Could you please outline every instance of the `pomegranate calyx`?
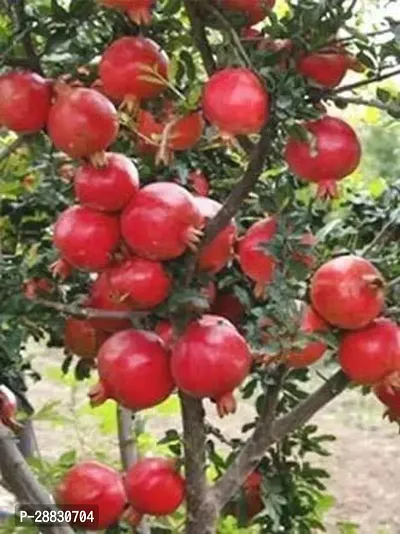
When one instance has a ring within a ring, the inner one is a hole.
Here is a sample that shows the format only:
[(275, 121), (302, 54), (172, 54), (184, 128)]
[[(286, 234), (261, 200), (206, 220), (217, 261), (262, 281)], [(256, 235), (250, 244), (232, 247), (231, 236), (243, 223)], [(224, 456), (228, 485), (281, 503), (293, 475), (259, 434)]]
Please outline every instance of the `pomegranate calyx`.
[(96, 407), (101, 405), (105, 403), (108, 399), (109, 398), (106, 392), (104, 385), (100, 382), (99, 382), (91, 388), (88, 393), (89, 400), (91, 407)]
[(237, 401), (232, 393), (227, 393), (221, 397), (216, 400), (216, 405), (218, 416), (222, 418), (227, 415), (235, 413), (237, 409)]
[(372, 289), (381, 290), (385, 288), (385, 282), (382, 277), (371, 274), (367, 274), (363, 275), (362, 280)]
[(135, 510), (134, 510), (132, 506), (128, 506), (123, 513), (121, 517), (122, 520), (125, 521), (130, 525), (134, 527), (137, 527), (140, 523), (143, 517), (144, 516)]
[(200, 229), (193, 226), (192, 226), (187, 229), (187, 230), (185, 234), (185, 242), (191, 251), (195, 253), (198, 251), (198, 247), (202, 238), (203, 238), (204, 234), (204, 232)]
[(103, 168), (107, 167), (108, 162), (106, 153), (104, 150), (103, 152), (99, 152), (92, 154), (89, 158), (91, 164), (96, 168)]
[(150, 10), (146, 8), (138, 8), (140, 9), (136, 9), (128, 10), (127, 13), (130, 19), (131, 20), (136, 24), (140, 26), (141, 25), (150, 25), (152, 17)]
[(256, 299), (260, 300), (264, 300), (266, 297), (266, 284), (263, 282), (257, 282), (254, 288), (254, 290), (253, 292)]
[(333, 180), (327, 180), (319, 182), (317, 190), (317, 194), (318, 198), (325, 199), (329, 199), (336, 198), (338, 195), (338, 190), (336, 182)]

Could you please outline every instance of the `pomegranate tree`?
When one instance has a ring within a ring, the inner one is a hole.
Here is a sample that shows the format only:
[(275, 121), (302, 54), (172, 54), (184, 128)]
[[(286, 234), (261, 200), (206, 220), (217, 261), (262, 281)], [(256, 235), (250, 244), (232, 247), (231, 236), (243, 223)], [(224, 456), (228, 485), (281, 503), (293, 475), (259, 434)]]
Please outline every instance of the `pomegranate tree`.
[(200, 398), (208, 397), (215, 401), (217, 405), (218, 414), (222, 417), (236, 410), (236, 402), (233, 396), (233, 390), (239, 386), (249, 373), (252, 356), (245, 340), (228, 320), (214, 315), (204, 315), (201, 319), (192, 322), (173, 347), (171, 363), (172, 373), (178, 387), (190, 395)]
[(382, 312), (384, 304), (384, 281), (378, 270), (367, 260), (353, 255), (339, 257), (329, 261), (319, 268), (312, 278), (310, 293), (313, 305), (317, 312), (327, 321), (333, 325), (345, 329), (358, 329), (367, 325), (372, 321)]
[(5, 127), (18, 133), (26, 134), (38, 132), (45, 127), (50, 110), (52, 90), (51, 83), (37, 74), (29, 71), (12, 71), (5, 74), (0, 75), (0, 125)]
[(335, 117), (326, 116), (315, 121), (311, 121), (304, 124), (309, 136), (309, 140), (302, 140), (292, 137), (288, 140), (285, 151), (285, 158), (291, 171), (305, 181), (310, 181), (318, 184), (318, 195), (323, 196), (337, 196), (337, 190), (336, 183), (352, 173), (358, 167), (361, 156), (361, 147), (355, 131), (344, 121)]

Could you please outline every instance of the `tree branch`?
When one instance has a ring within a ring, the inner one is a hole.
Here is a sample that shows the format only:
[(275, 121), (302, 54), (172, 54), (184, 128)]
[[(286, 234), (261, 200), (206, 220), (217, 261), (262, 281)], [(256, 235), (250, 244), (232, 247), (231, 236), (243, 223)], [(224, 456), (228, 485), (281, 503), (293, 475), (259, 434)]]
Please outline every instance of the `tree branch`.
[(184, 438), (185, 467), (187, 512), (186, 527), (187, 534), (215, 534), (214, 525), (217, 515), (216, 504), (212, 498), (212, 494), (206, 480), (206, 460), (205, 447), (206, 443), (205, 414), (202, 401), (191, 397), (180, 391), (180, 396), (182, 411)]
[(368, 79), (364, 80), (340, 87), (331, 93), (336, 95), (343, 92), (349, 91), (363, 87), (376, 82), (382, 81), (389, 78), (400, 74), (400, 69), (396, 69), (388, 73), (383, 73), (375, 76)]
[(142, 318), (148, 316), (149, 312), (142, 311), (144, 312), (137, 311), (133, 312), (101, 310), (88, 307), (82, 307), (75, 304), (66, 304), (42, 298), (33, 298), (32, 301), (36, 304), (44, 306), (53, 309), (62, 313), (76, 317), (87, 319), (133, 319)]
[(30, 69), (42, 75), (43, 75), (43, 72), (39, 58), (36, 52), (34, 44), (32, 38), (31, 32), (26, 30), (28, 26), (28, 21), (25, 9), (25, 0), (14, 0), (14, 9), (19, 26), (18, 30), (23, 34), (22, 41), (27, 58), (29, 61), (29, 65)]
[[(389, 231), (390, 229), (391, 231), (392, 226), (396, 225), (396, 218), (393, 213), (391, 218), (382, 228), (376, 235), (368, 245), (366, 245), (361, 254), (364, 257), (368, 255)], [(396, 212), (400, 210), (400, 209), (395, 211)]]
[(124, 471), (128, 470), (130, 466), (137, 462), (138, 456), (133, 435), (134, 431), (133, 426), (133, 415), (131, 411), (119, 405), (118, 404), (117, 409), (118, 438), (121, 461)]
[(400, 113), (400, 106), (395, 103), (385, 103), (377, 99), (364, 99), (360, 97), (354, 96), (348, 96), (344, 97), (340, 96), (334, 96), (330, 97), (328, 96), (327, 98), (332, 100), (336, 104), (351, 104), (372, 107), (391, 113)]
[[(20, 504), (36, 506), (38, 505), (47, 506), (54, 508), (54, 503), (50, 495), (37, 481), (29, 468), (17, 446), (13, 437), (9, 430), (0, 422), (0, 470), (2, 477), (17, 499)], [(50, 526), (46, 527), (46, 532), (50, 534), (73, 534), (74, 531), (67, 525), (61, 526)]]
[(233, 463), (217, 483), (214, 490), (217, 501), (220, 508), (227, 504), (240, 488), (246, 477), (256, 466), (261, 460), (266, 450), (273, 444), (281, 440), (290, 433), (305, 424), (312, 416), (348, 387), (349, 381), (342, 371), (338, 371), (326, 382), (322, 386), (294, 408), (289, 414), (275, 421), (271, 425), (269, 415), (266, 423), (260, 419), (251, 438), (247, 442)]
[(214, 59), (211, 48), (208, 41), (204, 24), (202, 18), (199, 14), (196, 4), (193, 0), (184, 0), (184, 4), (190, 21), (192, 34), (194, 42), (201, 55), (204, 66), (207, 73), (210, 77), (218, 69)]
[(398, 276), (387, 283), (386, 288), (392, 288), (400, 284), (400, 276)]

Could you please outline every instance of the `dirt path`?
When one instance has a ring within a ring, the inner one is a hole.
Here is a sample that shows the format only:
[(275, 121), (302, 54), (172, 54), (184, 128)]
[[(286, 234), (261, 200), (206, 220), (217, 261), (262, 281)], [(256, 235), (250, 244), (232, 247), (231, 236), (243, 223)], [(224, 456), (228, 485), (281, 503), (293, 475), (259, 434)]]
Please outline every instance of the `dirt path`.
[[(381, 420), (382, 408), (372, 397), (365, 398), (353, 391), (348, 391), (319, 413), (315, 420), (320, 426), (321, 432), (335, 434), (338, 440), (329, 446), (332, 454), (329, 458), (318, 459), (319, 463), (331, 473), (331, 478), (328, 482), (328, 491), (335, 499), (335, 504), (327, 516), (327, 534), (341, 534), (338, 523), (352, 521), (360, 526), (356, 534), (400, 534), (400, 437), (395, 426)], [(71, 420), (65, 427), (56, 427), (47, 421), (37, 421), (35, 424), (39, 446), (45, 459), (55, 460), (65, 451), (77, 448), (90, 456), (93, 445), (100, 451), (107, 452), (108, 461), (117, 460), (117, 446), (115, 434), (106, 434), (99, 431), (99, 419), (88, 410), (85, 395), (86, 387), (82, 385), (72, 391), (70, 386), (57, 379), (60, 357), (58, 351), (48, 350), (44, 353), (40, 347), (34, 346), (30, 350), (35, 359), (35, 363), (48, 377), (31, 386), (30, 398), (37, 410), (50, 401), (62, 401), (55, 409)], [(233, 437), (244, 422), (251, 417), (252, 407), (243, 403), (235, 416), (217, 424)], [(148, 420), (148, 428), (160, 437), (172, 424), (177, 424), (176, 415), (157, 415)], [(11, 508), (14, 500), (6, 492), (0, 490), (0, 508)], [(78, 417), (78, 425), (72, 423), (74, 416), (72, 406), (85, 412)], [(113, 412), (109, 413), (105, 424), (112, 427)], [(211, 407), (210, 419), (215, 418)]]

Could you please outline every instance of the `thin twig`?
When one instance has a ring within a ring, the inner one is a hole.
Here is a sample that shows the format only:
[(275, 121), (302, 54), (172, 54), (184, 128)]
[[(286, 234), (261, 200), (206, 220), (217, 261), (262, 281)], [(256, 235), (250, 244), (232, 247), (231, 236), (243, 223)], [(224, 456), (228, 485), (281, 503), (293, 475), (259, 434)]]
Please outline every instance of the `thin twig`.
[(225, 445), (229, 446), (231, 448), (235, 448), (236, 445), (235, 440), (231, 440), (225, 437), (224, 433), (218, 428), (214, 426), (208, 421), (206, 421), (205, 424), (206, 432), (211, 435), (212, 435), (218, 439), (219, 441)]
[(368, 79), (364, 80), (340, 87), (333, 92), (335, 95), (343, 92), (350, 91), (366, 86), (372, 83), (378, 82), (392, 77), (400, 74), (400, 69), (395, 70), (388, 73), (383, 73), (375, 76)]
[(340, 96), (334, 96), (330, 97), (328, 96), (327, 98), (332, 100), (336, 104), (349, 104), (358, 105), (376, 108), (385, 111), (393, 113), (400, 113), (400, 106), (395, 103), (385, 103), (377, 99), (366, 99), (356, 96), (348, 96), (344, 97)]
[(82, 307), (75, 304), (66, 304), (42, 298), (35, 298), (31, 300), (36, 304), (44, 306), (58, 311), (62, 313), (76, 317), (91, 319), (133, 319), (141, 317), (145, 317), (149, 315), (149, 312), (142, 312), (138, 311), (132, 312), (103, 310), (87, 307)]
[(400, 284), (400, 276), (398, 276), (390, 281), (386, 284), (386, 288), (392, 288)]
[(190, 21), (192, 34), (194, 42), (201, 55), (205, 70), (210, 77), (217, 70), (217, 66), (213, 56), (211, 48), (208, 41), (205, 28), (202, 17), (199, 15), (196, 3), (191, 0), (184, 0), (184, 4)]
[(43, 71), (41, 65), (40, 60), (36, 52), (31, 33), (30, 31), (24, 32), (28, 25), (28, 20), (25, 9), (25, 0), (14, 0), (14, 9), (19, 26), (18, 30), (23, 32), (23, 36), (22, 41), (27, 58), (29, 61), (29, 65), (32, 70), (42, 75), (43, 75)]
[(396, 223), (396, 221), (392, 217), (382, 228), (369, 244), (364, 248), (361, 254), (361, 255), (365, 257), (366, 256), (370, 253), (381, 240), (385, 235)]

